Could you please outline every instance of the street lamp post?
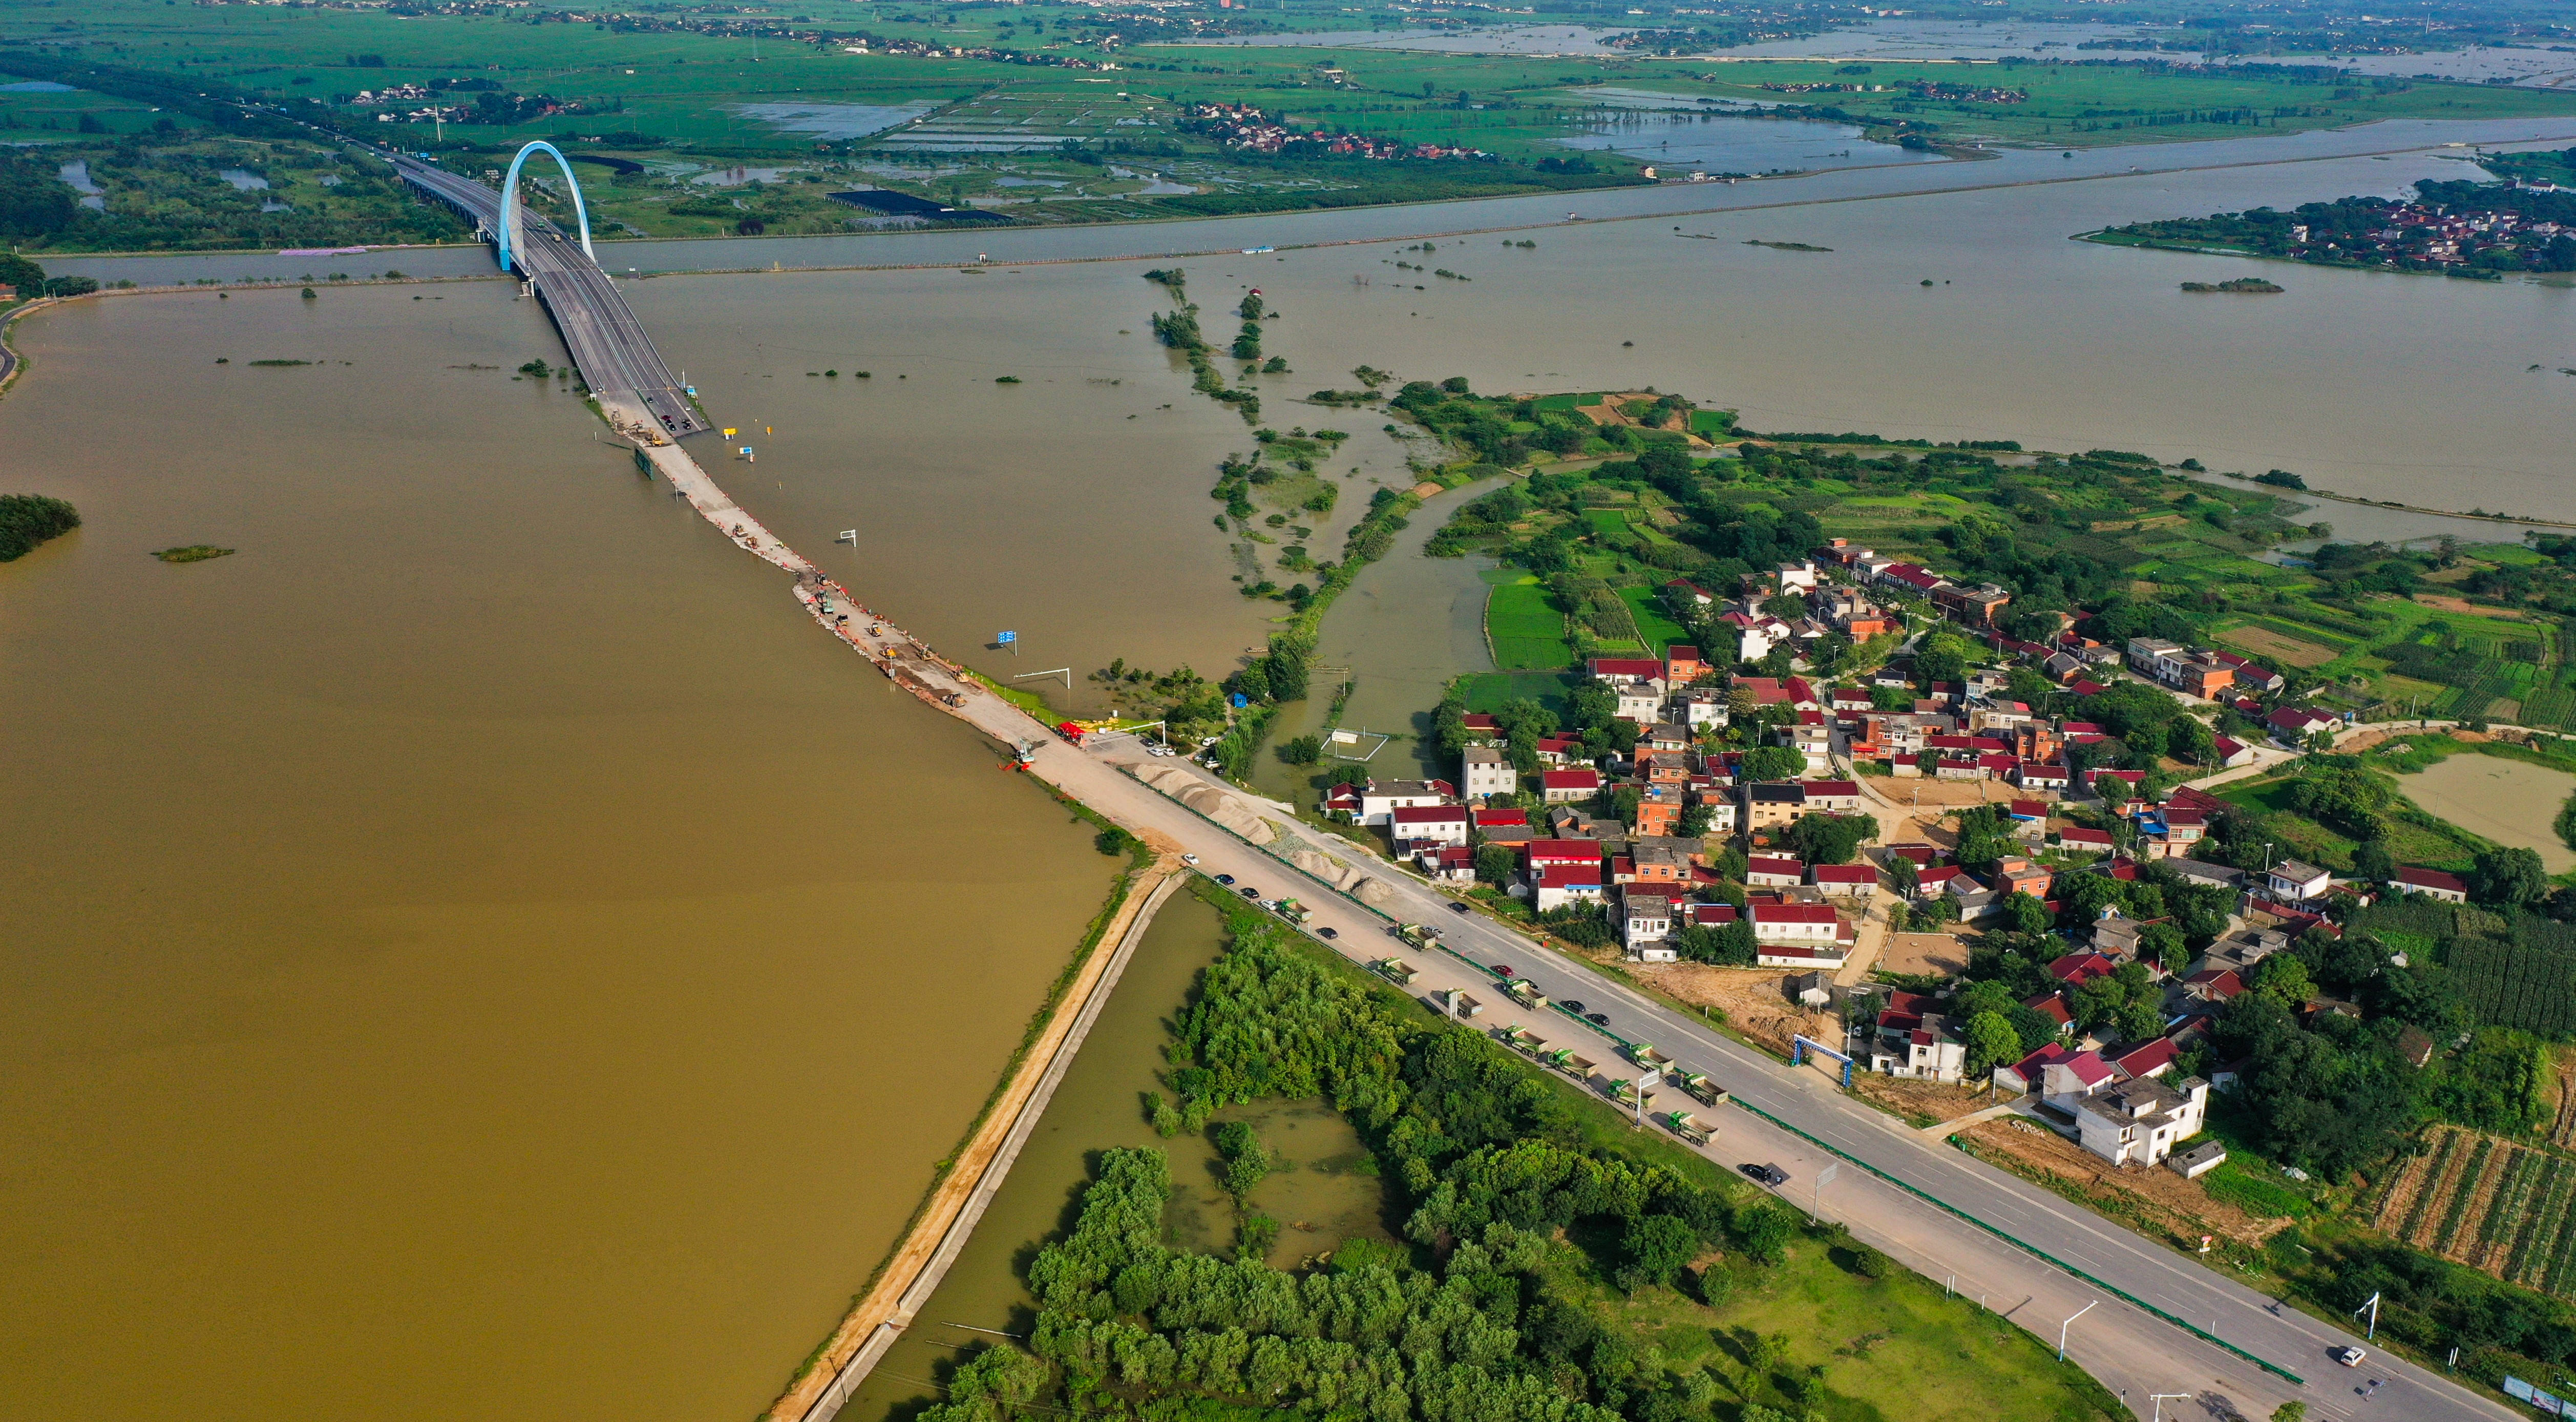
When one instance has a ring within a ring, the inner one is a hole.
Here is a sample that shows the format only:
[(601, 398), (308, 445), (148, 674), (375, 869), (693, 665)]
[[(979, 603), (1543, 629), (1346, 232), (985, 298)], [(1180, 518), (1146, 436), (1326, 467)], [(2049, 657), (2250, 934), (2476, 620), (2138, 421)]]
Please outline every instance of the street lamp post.
[(2187, 1400), (2193, 1395), (2187, 1394), (2151, 1394), (2151, 1399), (2155, 1400), (2155, 1412), (2151, 1422), (2161, 1422), (2161, 1400)]
[(2062, 1363), (2065, 1359), (2068, 1335), (2072, 1322), (2079, 1318), (2097, 1304), (2098, 1300), (2090, 1302), (2074, 1314), (2069, 1316), (2061, 1325), (2061, 1342), (2057, 1360)]

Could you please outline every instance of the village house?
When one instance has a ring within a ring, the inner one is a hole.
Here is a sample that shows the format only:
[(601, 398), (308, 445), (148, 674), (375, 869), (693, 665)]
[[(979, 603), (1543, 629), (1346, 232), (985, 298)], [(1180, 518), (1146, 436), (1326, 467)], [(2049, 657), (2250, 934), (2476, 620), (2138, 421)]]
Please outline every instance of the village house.
[(1604, 870), (1599, 860), (1587, 864), (1534, 862), (1526, 875), (1534, 908), (1542, 914), (1572, 904), (1598, 904), (1604, 895)]
[(2010, 1066), (1997, 1066), (1992, 1073), (1993, 1083), (2001, 1089), (2027, 1095), (2042, 1089), (2045, 1068), (2052, 1064), (2068, 1060), (2073, 1054), (2070, 1049), (2059, 1043), (2048, 1043)]
[(2076, 1106), (2080, 1143), (2088, 1151), (2116, 1165), (2135, 1164), (2151, 1166), (2162, 1162), (2178, 1143), (2199, 1133), (2204, 1123), (2209, 1082), (2193, 1076), (2172, 1089), (2153, 1079), (2140, 1077), (2084, 1096)]
[(1763, 782), (1746, 786), (1744, 792), (1744, 827), (1749, 831), (1758, 832), (1791, 823), (1804, 811), (1804, 794), (1796, 782)]
[(1750, 888), (1783, 888), (1799, 886), (1805, 884), (1807, 867), (1803, 861), (1792, 857), (1755, 856), (1748, 859), (1745, 882)]
[(1425, 847), (1464, 847), (1468, 844), (1469, 813), (1465, 808), (1452, 806), (1406, 806), (1391, 809), (1388, 819), (1389, 834), (1399, 854), (1411, 854)]
[(1433, 882), (1461, 886), (1474, 883), (1474, 850), (1464, 847), (1446, 847), (1427, 845), (1415, 851), (1415, 862), (1422, 873)]
[(1798, 969), (1839, 968), (1849, 952), (1846, 928), (1835, 909), (1828, 905), (1786, 903), (1753, 905), (1748, 913), (1757, 945), (1757, 962), (1760, 966)]
[(1487, 746), (1470, 745), (1462, 751), (1462, 781), (1469, 799), (1512, 794), (1517, 788), (1517, 774), (1502, 752)]
[(1621, 890), (1621, 913), (1616, 917), (1623, 945), (1629, 959), (1647, 962), (1673, 962), (1679, 956), (1668, 941), (1674, 930), (1674, 901), (1669, 891), (1659, 891), (1630, 886)]
[(2301, 749), (2310, 735), (2340, 727), (2343, 723), (2335, 717), (2307, 708), (2281, 708), (2275, 710), (2263, 719), (2274, 739), (2289, 749)]
[(2452, 903), (2467, 903), (2468, 892), (2466, 882), (2451, 874), (2415, 866), (2400, 866), (2390, 881), (2389, 889), (2396, 893), (2417, 895), (2437, 901)]
[(1515, 808), (1495, 808), (1470, 810), (1470, 824), (1475, 837), (1487, 843), (1516, 844), (1535, 838), (1535, 831), (1529, 821), (1527, 811)]
[(1553, 805), (1593, 799), (1599, 792), (1602, 784), (1600, 773), (1590, 767), (1541, 771), (1542, 802)]
[(2324, 896), (2331, 882), (2330, 871), (2295, 859), (2284, 859), (2273, 865), (2267, 876), (2267, 885), (2273, 898), (2285, 904), (2298, 905)]
[(2234, 671), (2206, 650), (2191, 649), (2163, 639), (2142, 637), (2129, 640), (2127, 659), (2132, 669), (2168, 687), (2196, 697), (2211, 698), (2233, 681)]
[(2077, 826), (2066, 826), (2056, 831), (2058, 846), (2062, 852), (2104, 854), (2113, 852), (2115, 845), (2114, 837), (2109, 831)]
[(1362, 784), (1358, 817), (1361, 824), (1383, 827), (1389, 824), (1395, 809), (1449, 805), (1456, 797), (1455, 787), (1444, 780), (1376, 782), (1372, 780)]
[(1834, 780), (1808, 780), (1799, 783), (1801, 812), (1820, 812), (1851, 816), (1862, 812), (1862, 797), (1858, 782)]
[(2046, 1064), (2042, 1071), (2041, 1094), (2044, 1103), (2070, 1118), (2083, 1100), (2117, 1081), (2117, 1071), (2095, 1052), (2083, 1051)]
[(1812, 870), (1814, 886), (1827, 895), (1866, 899), (1873, 894), (1878, 885), (1876, 869), (1864, 863), (1848, 865), (1817, 865)]

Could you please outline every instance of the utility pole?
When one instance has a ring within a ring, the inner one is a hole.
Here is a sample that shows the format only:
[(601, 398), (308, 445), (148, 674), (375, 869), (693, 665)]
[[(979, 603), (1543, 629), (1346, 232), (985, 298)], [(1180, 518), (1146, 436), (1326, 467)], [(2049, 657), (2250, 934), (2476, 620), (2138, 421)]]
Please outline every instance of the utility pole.
[(2061, 1325), (2061, 1342), (2057, 1360), (2062, 1363), (2065, 1359), (2069, 1331), (2073, 1322), (2098, 1304), (2098, 1300), (2090, 1302), (2074, 1314), (2069, 1316)]

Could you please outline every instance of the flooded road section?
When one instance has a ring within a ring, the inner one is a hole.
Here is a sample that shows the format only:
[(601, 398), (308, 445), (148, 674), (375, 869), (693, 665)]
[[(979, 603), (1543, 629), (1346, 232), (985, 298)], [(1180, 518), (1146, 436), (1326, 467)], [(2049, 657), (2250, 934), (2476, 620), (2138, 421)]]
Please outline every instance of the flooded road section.
[[(0, 1414), (248, 1422), (358, 1410), (387, 1419), (703, 1419), (757, 1412), (844, 1309), (962, 1134), (1108, 889), (1113, 865), (1041, 790), (807, 626), (778, 580), (636, 470), (573, 396), (510, 371), (556, 349), (538, 311), (493, 283), (415, 303), (402, 288), (80, 302), (17, 328), (35, 366), (0, 408), (9, 484), (73, 500), (86, 526), (0, 571), (0, 826), (15, 884), (0, 908), (0, 1308)], [(173, 567), (148, 551), (203, 542), (236, 553)]]

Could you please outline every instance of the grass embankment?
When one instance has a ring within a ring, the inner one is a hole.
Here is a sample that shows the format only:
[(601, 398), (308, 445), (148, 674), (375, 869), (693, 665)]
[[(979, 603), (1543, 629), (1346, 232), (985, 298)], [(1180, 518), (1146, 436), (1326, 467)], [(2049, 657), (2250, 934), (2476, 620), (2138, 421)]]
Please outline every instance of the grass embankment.
[[(1071, 1020), (1135, 919), (1156, 883), (1180, 870), (1177, 861), (1162, 863), (1147, 845), (1129, 838), (1122, 848), (1128, 862), (1061, 972), (1048, 987), (996, 1083), (953, 1152), (937, 1162), (926, 1194), (837, 1327), (793, 1369), (783, 1394), (766, 1415), (778, 1422), (798, 1422), (831, 1379), (880, 1324), (891, 1318), (896, 1300), (911, 1286), (968, 1203), (969, 1198), (1071, 1027)], [(1047, 785), (1048, 793), (1079, 823), (1089, 823), (1105, 833), (1117, 827), (1088, 807)]]

